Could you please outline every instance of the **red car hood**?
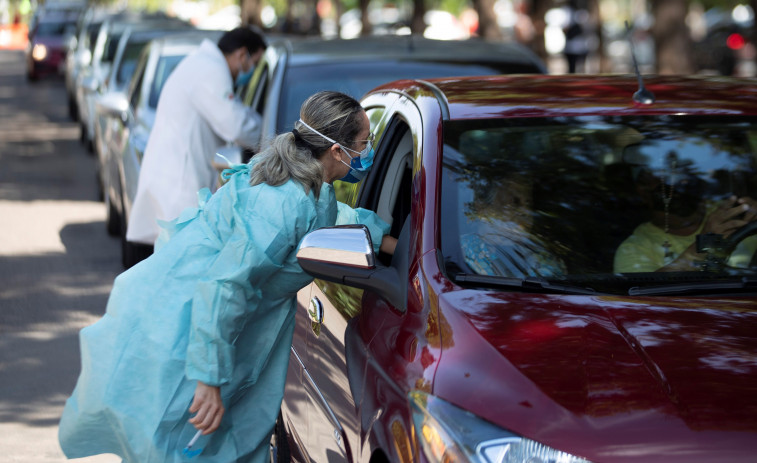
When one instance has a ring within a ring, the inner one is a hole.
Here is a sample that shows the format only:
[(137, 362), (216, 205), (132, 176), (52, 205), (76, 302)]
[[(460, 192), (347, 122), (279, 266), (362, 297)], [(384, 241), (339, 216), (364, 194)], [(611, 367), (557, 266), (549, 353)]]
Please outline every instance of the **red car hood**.
[(751, 298), (640, 298), (532, 295), (464, 290), (446, 293), (439, 300), (442, 352), (432, 392), (507, 429), (559, 449), (597, 461), (687, 461), (757, 461), (757, 301)]

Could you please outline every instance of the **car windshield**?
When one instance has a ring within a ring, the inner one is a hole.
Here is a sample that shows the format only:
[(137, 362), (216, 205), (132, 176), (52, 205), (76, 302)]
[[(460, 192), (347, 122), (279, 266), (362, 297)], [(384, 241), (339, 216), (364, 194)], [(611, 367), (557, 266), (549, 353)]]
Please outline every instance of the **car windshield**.
[(71, 32), (75, 26), (75, 23), (68, 21), (52, 21), (48, 22), (40, 22), (37, 27), (35, 35), (39, 37), (51, 37), (62, 36), (69, 32)]
[(293, 66), (288, 69), (284, 81), (276, 125), (278, 133), (290, 131), (298, 118), (301, 105), (310, 96), (320, 90), (333, 90), (345, 93), (357, 99), (361, 98), (366, 92), (377, 86), (397, 79), (414, 78), (429, 78), (453, 76), (487, 75), (521, 73), (538, 73), (539, 69), (535, 65), (528, 63), (519, 64), (507, 63), (419, 62), (414, 63), (395, 60), (372, 60), (374, 61), (339, 63), (323, 63), (312, 65)]
[[(514, 281), (561, 282), (608, 293), (625, 294), (646, 286), (659, 288), (688, 284), (692, 292), (698, 289), (692, 282), (747, 282), (753, 285), (757, 267), (757, 238), (750, 226), (733, 228), (731, 235), (704, 235), (702, 226), (720, 205), (735, 212), (732, 196), (757, 198), (757, 119), (740, 117), (645, 116), (641, 117), (586, 117), (574, 117), (451, 121), (444, 124), (444, 137), (441, 224), (442, 250), (448, 273), (462, 281), (483, 282)], [(693, 257), (686, 250), (701, 246)], [(734, 214), (733, 220), (746, 219), (745, 214)]]
[(159, 97), (165, 82), (171, 73), (179, 63), (186, 55), (182, 54), (180, 55), (167, 55), (160, 58), (156, 67), (154, 78), (150, 90), (148, 101), (148, 106), (154, 109), (157, 107)]

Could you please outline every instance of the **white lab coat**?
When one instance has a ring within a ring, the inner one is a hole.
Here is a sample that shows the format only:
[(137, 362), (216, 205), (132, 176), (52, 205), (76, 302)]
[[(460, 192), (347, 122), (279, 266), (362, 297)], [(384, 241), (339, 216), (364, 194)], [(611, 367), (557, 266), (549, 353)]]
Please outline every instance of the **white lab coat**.
[(212, 164), (217, 149), (227, 143), (233, 141), (244, 146), (254, 146), (260, 138), (260, 116), (234, 96), (232, 77), (224, 56), (215, 43), (206, 39), (199, 48), (185, 58), (168, 78), (160, 96), (154, 124), (149, 137), (140, 171), (136, 196), (128, 221), (127, 241), (153, 245), (159, 233), (158, 220), (173, 220), (186, 208), (198, 206), (197, 192), (204, 187), (215, 190), (218, 173)]

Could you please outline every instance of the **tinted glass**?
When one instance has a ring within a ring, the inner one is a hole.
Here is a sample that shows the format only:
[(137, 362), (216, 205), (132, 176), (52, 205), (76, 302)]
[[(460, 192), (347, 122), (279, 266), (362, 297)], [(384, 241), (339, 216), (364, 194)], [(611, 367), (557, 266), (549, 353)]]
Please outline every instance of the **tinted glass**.
[(122, 33), (115, 33), (113, 34), (109, 34), (106, 39), (103, 55), (101, 61), (104, 62), (112, 62), (115, 56), (116, 52), (118, 48), (118, 43), (120, 40)]
[(488, 120), (445, 123), (444, 134), (443, 173), (441, 220), (442, 248), (448, 272), (518, 278), (535, 277), (575, 282), (598, 290), (625, 293), (630, 286), (671, 284), (676, 282), (716, 278), (739, 278), (757, 273), (753, 258), (757, 245), (757, 236), (745, 239), (733, 251), (721, 242), (710, 242), (708, 252), (686, 254), (696, 248), (696, 240), (718, 207), (731, 210), (732, 220), (720, 238), (726, 238), (755, 215), (734, 214), (732, 197), (757, 197), (757, 120), (725, 117), (713, 118), (678, 117), (610, 118), (582, 117), (576, 118)]
[(129, 81), (133, 74), (140, 54), (146, 44), (145, 42), (129, 42), (125, 48), (116, 75), (116, 82), (118, 86), (122, 86)]
[(156, 109), (159, 98), (161, 92), (166, 80), (179, 63), (186, 55), (173, 55), (171, 56), (165, 56), (161, 57), (157, 65), (155, 75), (151, 86), (149, 95), (148, 106)]
[(374, 61), (328, 64), (321, 64), (291, 67), (287, 70), (280, 103), (277, 121), (277, 132), (290, 131), (298, 117), (301, 104), (311, 95), (322, 90), (333, 90), (343, 92), (359, 100), (368, 91), (379, 85), (393, 80), (409, 78), (428, 78), (454, 76), (487, 75), (520, 72), (539, 72), (531, 66), (500, 63), (486, 64), (430, 62), (422, 63), (413, 63), (397, 61)]
[(36, 36), (44, 37), (57, 36), (61, 36), (68, 32), (72, 31), (75, 25), (73, 22), (40, 22), (37, 27), (36, 32)]

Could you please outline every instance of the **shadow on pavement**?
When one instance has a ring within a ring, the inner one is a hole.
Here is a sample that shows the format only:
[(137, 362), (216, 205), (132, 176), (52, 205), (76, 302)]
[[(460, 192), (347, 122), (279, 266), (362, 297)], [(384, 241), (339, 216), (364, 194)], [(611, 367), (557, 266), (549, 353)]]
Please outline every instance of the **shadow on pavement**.
[[(79, 370), (78, 332), (80, 327), (93, 323), (103, 314), (113, 280), (121, 271), (118, 247), (107, 241), (118, 241), (105, 235), (103, 222), (69, 224), (59, 232), (66, 252), (30, 256), (3, 256), (0, 260), (0, 273), (3, 283), (0, 290), (0, 382), (3, 386), (0, 396), (0, 422), (24, 423), (31, 426), (56, 426), (64, 402), (73, 389)], [(107, 252), (86, 253), (93, 245)]]

